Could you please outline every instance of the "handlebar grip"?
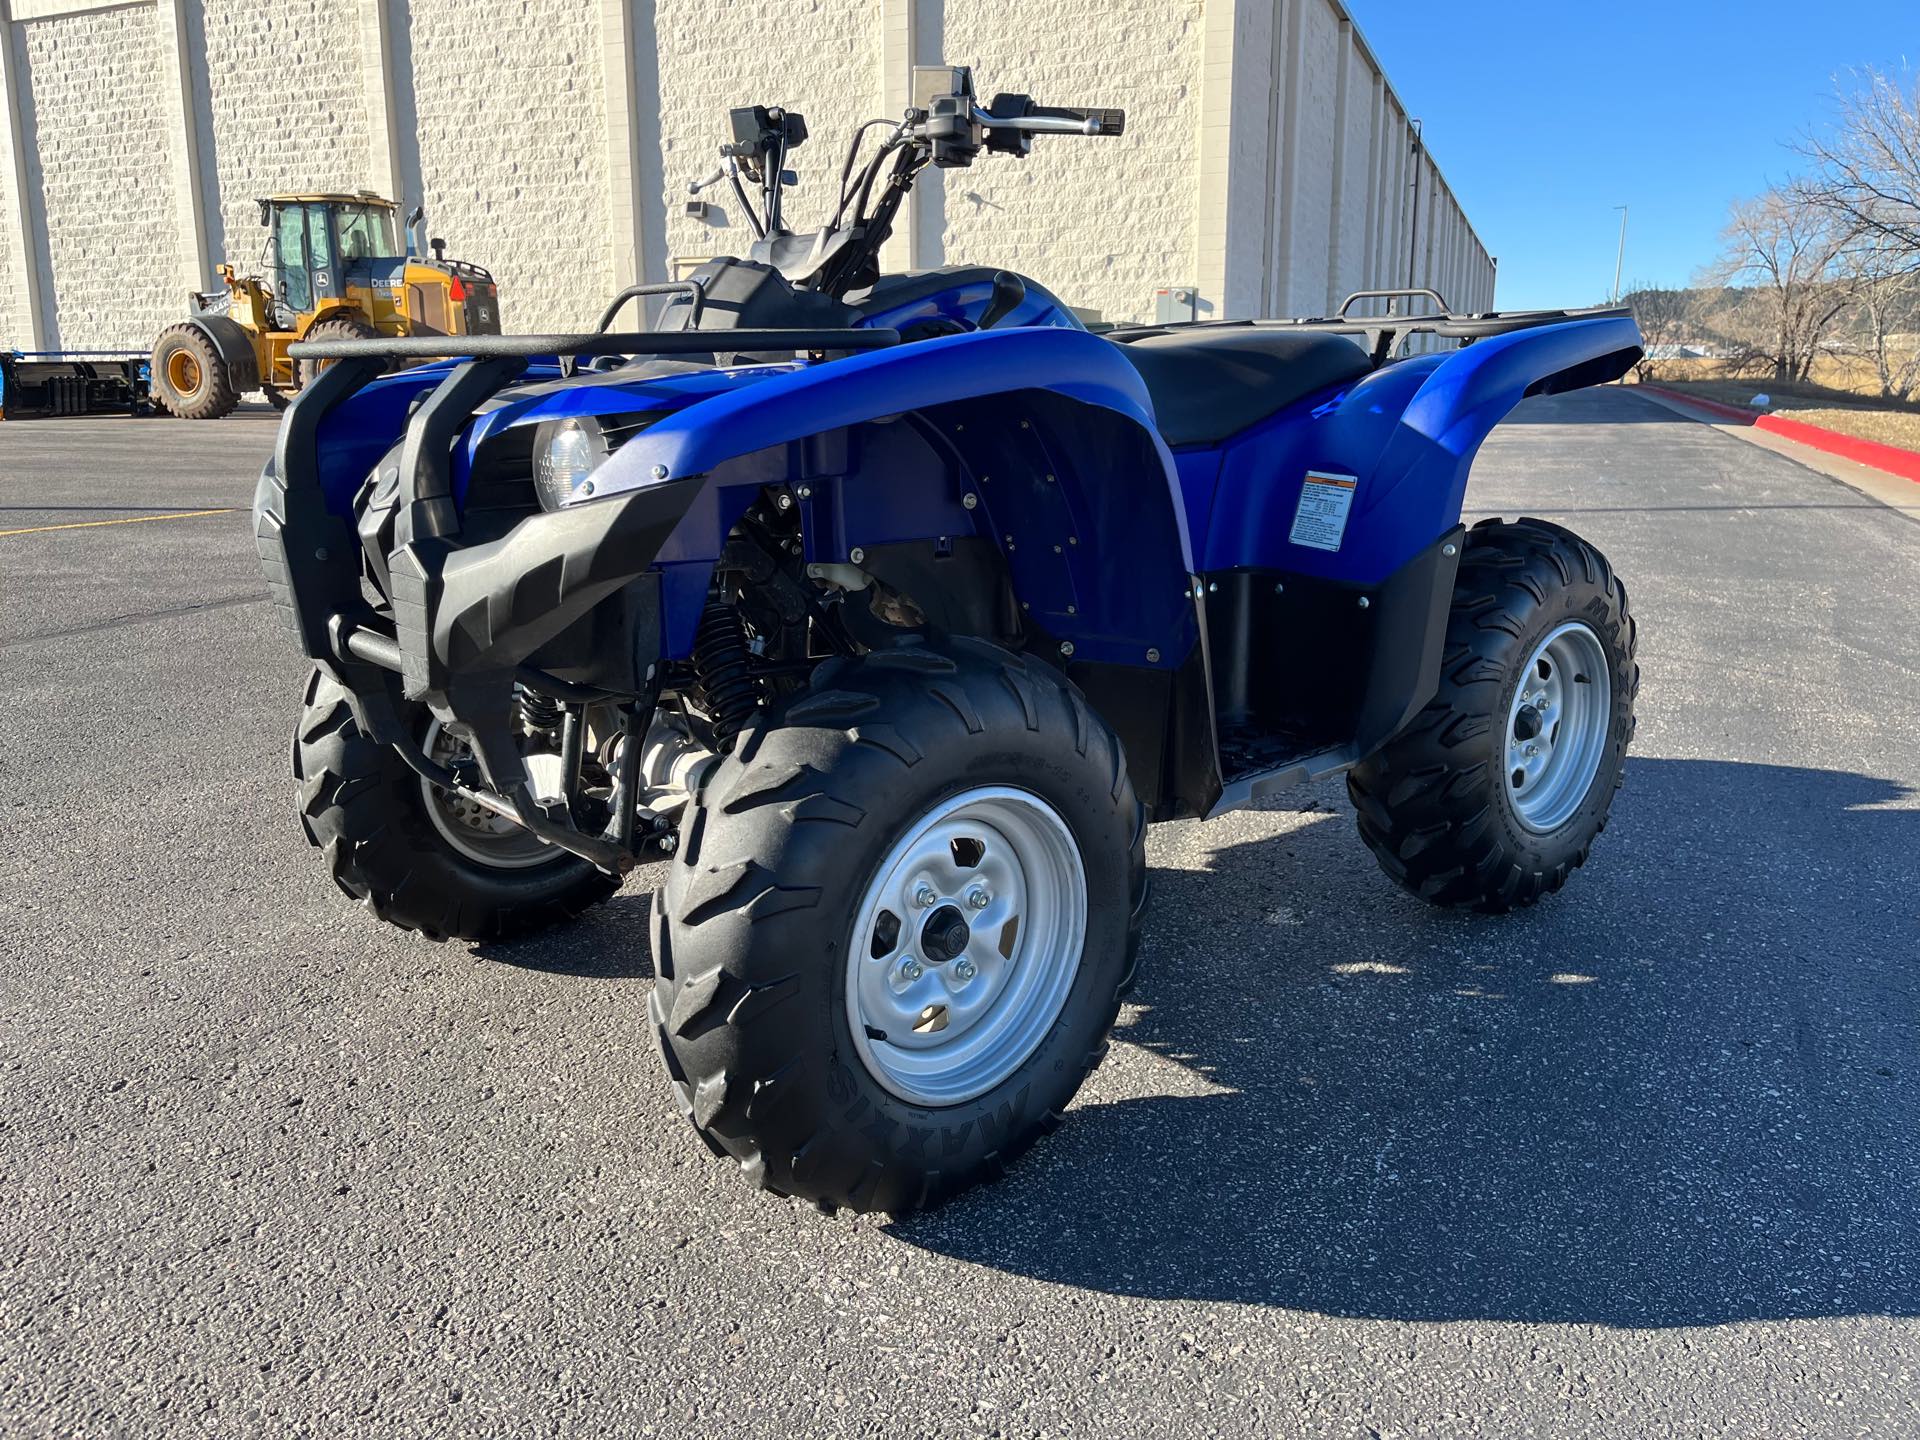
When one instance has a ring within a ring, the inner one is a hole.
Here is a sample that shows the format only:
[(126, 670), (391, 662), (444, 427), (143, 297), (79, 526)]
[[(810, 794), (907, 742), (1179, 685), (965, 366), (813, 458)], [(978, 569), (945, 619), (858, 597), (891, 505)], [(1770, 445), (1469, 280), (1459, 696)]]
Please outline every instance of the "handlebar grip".
[(1096, 127), (1091, 133), (1100, 136), (1118, 136), (1124, 132), (1125, 111), (1116, 107), (1061, 107), (1033, 106), (1027, 111), (1030, 116), (1093, 122)]

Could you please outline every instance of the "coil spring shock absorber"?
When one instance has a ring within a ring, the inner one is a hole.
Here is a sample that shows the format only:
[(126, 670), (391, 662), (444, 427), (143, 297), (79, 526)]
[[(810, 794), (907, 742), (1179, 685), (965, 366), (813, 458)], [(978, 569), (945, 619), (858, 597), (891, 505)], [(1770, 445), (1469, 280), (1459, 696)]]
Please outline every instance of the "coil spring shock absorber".
[(549, 696), (522, 686), (517, 689), (522, 714), (530, 729), (548, 731), (557, 730), (563, 722), (564, 712), (561, 703)]
[(746, 636), (734, 608), (717, 601), (706, 605), (696, 632), (692, 659), (695, 673), (713, 723), (717, 747), (724, 751), (758, 708), (759, 686), (751, 672)]

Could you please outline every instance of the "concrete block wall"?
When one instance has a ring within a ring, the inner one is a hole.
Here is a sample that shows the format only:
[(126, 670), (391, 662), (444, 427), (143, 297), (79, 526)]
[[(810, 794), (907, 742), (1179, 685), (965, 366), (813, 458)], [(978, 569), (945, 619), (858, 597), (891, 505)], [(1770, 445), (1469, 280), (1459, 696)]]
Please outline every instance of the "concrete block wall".
[(943, 177), (939, 253), (946, 263), (992, 264), (1034, 277), (1072, 305), (1094, 309), (1109, 319), (1150, 318), (1156, 286), (1195, 283), (1197, 170), (1203, 7), (1195, 0), (1143, 0), (1123, 5), (1085, 6), (1066, 0), (947, 0), (943, 41), (946, 56), (972, 65), (984, 102), (1000, 91), (1030, 94), (1042, 103), (1121, 106), (1127, 111), (1127, 131), (1117, 138), (1038, 137), (1025, 161), (991, 154)]
[(589, 326), (614, 288), (604, 239), (609, 223), (604, 81), (599, 18), (590, 3), (537, 4), (516, 0), (408, 0), (412, 91), (418, 166), (415, 194), (425, 195), (429, 230), (448, 242), (448, 254), (488, 267), (500, 282), (503, 325), (510, 329), (564, 329)]
[(882, 97), (882, 5), (877, 0), (656, 0), (655, 36), (660, 88), (659, 143), (667, 200), (664, 238), (669, 261), (744, 252), (753, 234), (726, 184), (701, 192), (727, 218), (724, 226), (703, 223), (685, 216), (686, 184), (714, 170), (719, 145), (730, 139), (727, 111), (736, 105), (777, 104), (799, 111), (808, 119), (809, 139), (789, 162), (802, 181), (784, 197), (791, 227), (808, 228), (824, 223), (835, 204), (839, 172), (854, 125), (891, 112)]
[(1337, 105), (1343, 36), (1341, 22), (1330, 5), (1316, 3), (1291, 5), (1290, 61), (1288, 74), (1290, 133), (1288, 149), (1291, 173), (1283, 172), (1282, 214), (1279, 224), (1282, 253), (1278, 279), (1271, 298), (1274, 313), (1286, 315), (1322, 314), (1330, 277), (1338, 281), (1330, 267), (1329, 239), (1334, 210), (1334, 180), (1339, 133)]
[(35, 261), (41, 273), (43, 345), (88, 348), (127, 334), (149, 337), (184, 308), (168, 173), (152, 159), (158, 138), (165, 133), (162, 52), (151, 5), (47, 15), (16, 26), (16, 76), (20, 94), (33, 98), (25, 126), (27, 225), (37, 238)]
[(667, 277), (704, 256), (744, 251), (752, 236), (725, 186), (708, 191), (723, 225), (686, 216), (686, 182), (712, 170), (732, 104), (785, 103), (807, 114), (813, 138), (791, 161), (803, 181), (788, 197), (791, 223), (816, 225), (830, 207), (852, 125), (901, 109), (912, 63), (972, 63), (981, 89), (1128, 109), (1128, 133), (1117, 139), (1040, 138), (1026, 162), (989, 154), (965, 171), (929, 173), (888, 254), (898, 267), (981, 262), (1020, 270), (1112, 320), (1150, 318), (1157, 286), (1197, 284), (1204, 316), (1317, 314), (1358, 288), (1429, 282), (1461, 308), (1491, 304), (1493, 266), (1340, 0), (1122, 0), (1090, 7), (1048, 0), (0, 0), (8, 126), (0, 142), (0, 344), (144, 348), (223, 258), (251, 270), (262, 252), (254, 198), (278, 190), (371, 188), (427, 207), (430, 231), (497, 274), (510, 329), (585, 324), (620, 284)]
[(32, 258), (20, 222), (28, 211), (23, 196), (26, 189), (26, 157), (20, 138), (27, 115), (15, 96), (23, 96), (18, 71), (16, 28), (9, 24), (0, 27), (0, 108), (6, 112), (6, 124), (0, 128), (0, 344), (18, 344), (17, 336), (33, 340), (27, 315), (35, 306), (28, 292), (25, 268)]
[[(1202, 298), (1228, 317), (1323, 314), (1355, 289), (1434, 284), (1456, 309), (1485, 309), (1493, 303), (1494, 262), (1462, 217), (1405, 107), (1338, 0), (1208, 0), (1200, 119), (1198, 273)], [(1443, 219), (1456, 227), (1451, 247), (1434, 252), (1429, 245)]]
[[(199, 145), (205, 182), (209, 256), (215, 264), (223, 259), (246, 273), (257, 269), (268, 232), (260, 225), (255, 200), (272, 193), (346, 191), (372, 186), (366, 162), (370, 137), (352, 7), (329, 0), (201, 0), (186, 10)], [(200, 288), (215, 289), (211, 272)]]

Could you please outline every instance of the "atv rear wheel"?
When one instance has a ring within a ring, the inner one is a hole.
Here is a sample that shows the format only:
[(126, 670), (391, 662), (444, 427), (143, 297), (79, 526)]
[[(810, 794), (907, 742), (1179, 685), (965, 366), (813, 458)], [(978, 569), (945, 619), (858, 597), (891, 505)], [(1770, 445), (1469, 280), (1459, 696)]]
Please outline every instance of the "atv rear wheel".
[[(307, 341), (338, 341), (376, 338), (378, 332), (357, 314), (339, 313), (316, 322), (302, 338)], [(334, 362), (330, 360), (303, 358), (296, 361), (295, 372), (298, 388), (303, 389)]]
[[(360, 901), (380, 919), (435, 939), (493, 940), (523, 936), (576, 916), (616, 891), (619, 881), (508, 823), (456, 800), (424, 781), (389, 748), (361, 732), (345, 689), (318, 668), (311, 675), (293, 746), (293, 770), (306, 838), (325, 853), (330, 872), (342, 891)], [(445, 759), (449, 743), (423, 709), (416, 714), (424, 747)]]
[(161, 333), (150, 356), (150, 386), (159, 403), (175, 416), (185, 419), (216, 419), (231, 413), (240, 401), (227, 366), (205, 332), (190, 324), (175, 324)]
[(1439, 691), (1408, 728), (1348, 775), (1361, 837), (1396, 884), (1433, 903), (1498, 912), (1532, 903), (1563, 885), (1605, 826), (1634, 727), (1636, 633), (1625, 590), (1600, 552), (1572, 532), (1543, 520), (1484, 521), (1467, 533), (1451, 608)]
[(1131, 977), (1145, 895), (1144, 812), (1134, 797), (1119, 741), (1057, 672), (981, 642), (952, 639), (944, 650), (916, 645), (822, 665), (808, 690), (744, 736), (701, 787), (664, 889), (655, 895), (652, 936), (658, 978), (650, 1009), (676, 1101), (706, 1142), (764, 1188), (834, 1207), (907, 1213), (991, 1177), (1059, 1121), (1068, 1102), (1106, 1051), (1120, 996)]

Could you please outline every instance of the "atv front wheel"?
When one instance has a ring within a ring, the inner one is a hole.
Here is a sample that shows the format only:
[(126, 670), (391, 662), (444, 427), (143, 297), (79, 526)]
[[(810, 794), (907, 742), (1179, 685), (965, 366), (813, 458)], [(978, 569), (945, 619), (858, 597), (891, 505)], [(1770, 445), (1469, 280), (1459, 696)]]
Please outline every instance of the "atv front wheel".
[(150, 358), (150, 386), (159, 403), (175, 416), (185, 419), (218, 419), (232, 412), (240, 401), (227, 366), (204, 331), (190, 324), (177, 324), (164, 331), (156, 342)]
[[(426, 782), (387, 747), (362, 733), (344, 688), (318, 668), (311, 674), (291, 757), (303, 825), (309, 842), (322, 850), (337, 886), (384, 921), (437, 939), (493, 940), (523, 936), (576, 916), (613, 893), (620, 883), (587, 863)], [(418, 711), (423, 745), (436, 759), (448, 759), (453, 744), (422, 709)]]
[(978, 641), (952, 640), (944, 651), (918, 645), (822, 665), (808, 690), (742, 739), (702, 786), (652, 921), (657, 982), (650, 1008), (677, 1103), (708, 1143), (764, 1188), (834, 1207), (907, 1213), (991, 1177), (1051, 1128), (1105, 1050), (1134, 958), (1145, 893), (1144, 824), (1118, 740), (1055, 671)]
[(1498, 912), (1530, 904), (1562, 886), (1605, 826), (1633, 730), (1638, 679), (1634, 625), (1624, 588), (1599, 550), (1562, 527), (1536, 519), (1482, 522), (1467, 533), (1450, 613), (1439, 691), (1408, 728), (1348, 774), (1361, 837), (1396, 884), (1433, 903)]

